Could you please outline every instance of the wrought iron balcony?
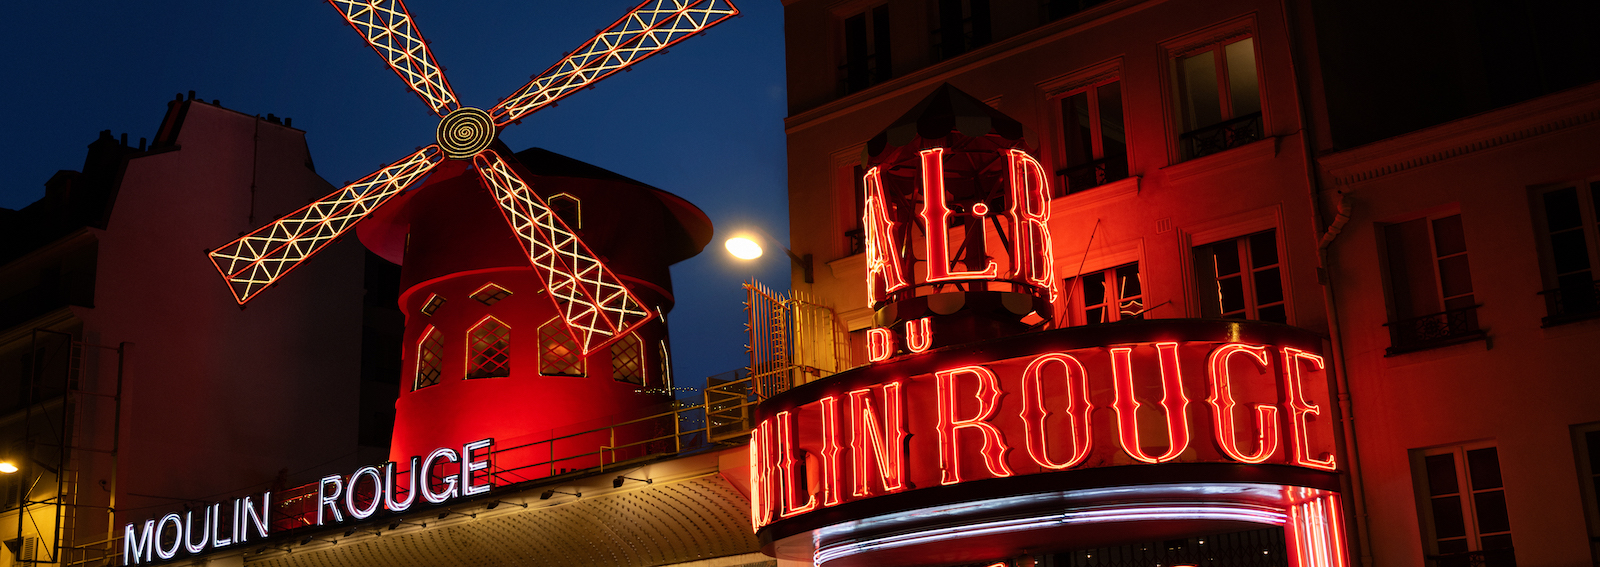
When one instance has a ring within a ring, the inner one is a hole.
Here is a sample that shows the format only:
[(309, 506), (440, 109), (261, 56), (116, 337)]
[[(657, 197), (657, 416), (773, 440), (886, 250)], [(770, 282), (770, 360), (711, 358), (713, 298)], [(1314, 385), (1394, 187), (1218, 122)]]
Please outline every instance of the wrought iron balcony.
[(1263, 138), (1264, 132), (1261, 112), (1256, 112), (1181, 134), (1180, 141), (1185, 159), (1197, 158), (1245, 145)]
[(1058, 185), (1055, 198), (1076, 193), (1128, 177), (1128, 166), (1126, 156), (1111, 156), (1062, 169), (1057, 172), (1063, 182)]
[(1431, 567), (1515, 567), (1516, 563), (1513, 548), (1502, 548), (1476, 551), (1425, 556)]
[(1484, 333), (1479, 327), (1476, 309), (1482, 305), (1474, 305), (1466, 308), (1460, 308), (1423, 316), (1405, 319), (1385, 324), (1389, 328), (1391, 336), (1391, 346), (1387, 350), (1387, 354), (1391, 356), (1402, 353), (1439, 347), (1478, 339), (1484, 337)]
[(1542, 319), (1542, 323), (1545, 327), (1591, 318), (1600, 317), (1600, 281), (1591, 281), (1586, 284), (1568, 285), (1539, 292), (1544, 297), (1547, 307), (1547, 316)]

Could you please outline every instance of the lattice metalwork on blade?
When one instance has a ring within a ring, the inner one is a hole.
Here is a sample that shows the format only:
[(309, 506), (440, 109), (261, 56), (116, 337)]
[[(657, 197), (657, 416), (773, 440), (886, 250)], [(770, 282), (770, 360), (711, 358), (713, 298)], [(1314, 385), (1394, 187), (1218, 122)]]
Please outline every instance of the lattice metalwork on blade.
[(652, 314), (549, 208), (509, 166), (505, 161), (492, 151), (486, 151), (473, 158), (478, 171), (501, 207), (504, 217), (513, 230), (566, 322), (569, 331), (586, 355), (606, 346), (650, 319)]
[(439, 115), (443, 116), (459, 107), (458, 100), (402, 2), (398, 0), (328, 0), (377, 53), (384, 57), (389, 66)]
[(419, 181), (445, 158), (437, 145), (431, 145), (240, 238), (208, 253), (211, 260), (227, 281), (238, 303), (243, 304), (338, 237), (373, 210), (407, 187)]
[(498, 104), (490, 113), (500, 127), (513, 122), (575, 91), (737, 14), (739, 10), (726, 0), (648, 0)]

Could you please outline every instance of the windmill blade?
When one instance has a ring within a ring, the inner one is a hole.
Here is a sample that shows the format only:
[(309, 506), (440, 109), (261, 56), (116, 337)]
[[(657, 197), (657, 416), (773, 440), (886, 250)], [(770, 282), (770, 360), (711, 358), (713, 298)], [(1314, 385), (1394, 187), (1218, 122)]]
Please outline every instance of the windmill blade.
[(344, 18), (408, 85), (437, 114), (442, 117), (460, 106), (457, 98), (401, 0), (327, 0)]
[(490, 112), (497, 126), (502, 127), (636, 62), (739, 13), (729, 0), (648, 0), (495, 106)]
[(476, 168), (499, 204), (504, 218), (514, 231), (566, 323), (568, 331), (586, 354), (603, 348), (649, 320), (653, 315), (588, 248), (494, 150), (487, 150), (474, 157)]
[(226, 280), (238, 303), (242, 305), (323, 248), (396, 194), (420, 180), (444, 159), (443, 152), (437, 145), (430, 145), (358, 181), (348, 185), (236, 240), (208, 253), (213, 263)]

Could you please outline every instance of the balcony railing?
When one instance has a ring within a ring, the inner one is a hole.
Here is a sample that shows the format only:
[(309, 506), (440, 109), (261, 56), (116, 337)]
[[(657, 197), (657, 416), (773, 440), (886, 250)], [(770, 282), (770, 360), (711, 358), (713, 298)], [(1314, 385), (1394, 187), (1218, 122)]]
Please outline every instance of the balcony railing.
[(1542, 319), (1543, 326), (1551, 326), (1600, 316), (1600, 281), (1592, 281), (1587, 284), (1571, 285), (1539, 292), (1544, 297), (1547, 308), (1547, 316)]
[(1449, 345), (1479, 339), (1485, 335), (1479, 327), (1476, 309), (1481, 305), (1476, 305), (1384, 324), (1389, 328), (1391, 336), (1391, 346), (1386, 352), (1391, 355)]
[(1430, 567), (1515, 567), (1516, 563), (1513, 548), (1508, 548), (1486, 550), (1426, 556)]
[(865, 252), (866, 238), (864, 229), (860, 228), (845, 231), (848, 247), (848, 251), (847, 255), (853, 255)]
[(1120, 180), (1128, 177), (1128, 166), (1126, 156), (1110, 156), (1063, 169), (1056, 172), (1063, 180), (1054, 196), (1058, 197), (1072, 194)]
[(1180, 141), (1185, 159), (1192, 159), (1239, 147), (1262, 139), (1264, 135), (1261, 112), (1256, 112), (1181, 134)]

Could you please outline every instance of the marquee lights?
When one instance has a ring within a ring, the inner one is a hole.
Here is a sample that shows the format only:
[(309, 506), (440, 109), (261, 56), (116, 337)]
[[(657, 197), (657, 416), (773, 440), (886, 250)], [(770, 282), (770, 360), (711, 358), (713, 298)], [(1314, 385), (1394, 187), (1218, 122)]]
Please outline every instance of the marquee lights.
[(442, 120), (436, 129), (436, 142), (307, 206), (207, 253), (241, 306), (328, 245), (397, 194), (421, 182), (444, 159), (471, 160), (500, 205), (505, 218), (584, 355), (602, 349), (652, 318), (634, 295), (548, 207), (490, 146), (502, 128), (576, 91), (739, 13), (727, 0), (647, 0), (488, 111), (462, 106), (401, 0), (327, 0), (406, 83)]
[[(231, 513), (223, 524), (223, 504), (217, 503), (201, 508), (202, 514), (197, 524), (194, 510), (187, 511), (181, 516), (176, 513), (169, 513), (158, 519), (145, 520), (141, 526), (131, 522), (124, 526), (122, 556), (124, 566), (152, 562), (158, 558), (163, 561), (173, 559), (181, 549), (190, 553), (200, 553), (208, 549), (219, 549), (248, 542), (252, 538), (267, 538), (270, 524), (267, 520), (270, 510), (271, 492), (261, 494), (259, 508), (254, 497), (250, 496), (232, 500), (229, 505)], [(198, 544), (194, 535), (197, 526), (200, 532)]]
[(887, 295), (909, 286), (898, 249), (894, 243), (904, 236), (904, 230), (889, 212), (889, 202), (882, 181), (880, 167), (874, 167), (867, 171), (863, 179), (865, 193), (863, 226), (866, 236), (867, 287), (869, 304)]
[[(1088, 396), (1087, 372), (1082, 363), (1070, 355), (1054, 353), (1038, 357), (1029, 364), (1023, 375), (1023, 409), (1021, 414), (1026, 430), (1026, 447), (1034, 461), (1045, 468), (1057, 470), (1071, 468), (1081, 463), (1087, 458), (1092, 447), (1092, 435), (1090, 415), (1091, 403)], [(1052, 412), (1045, 406), (1044, 380), (1045, 370), (1055, 365), (1061, 368), (1066, 394), (1069, 404), (1066, 409), (1072, 449), (1071, 456), (1064, 462), (1055, 462), (1048, 456), (1047, 420)]]
[[(1043, 298), (1055, 299), (1058, 290), (1053, 271), (1051, 240), (1049, 234), (1049, 178), (1040, 162), (1020, 149), (998, 150), (1007, 169), (1004, 211), (994, 211), (985, 199), (994, 200), (996, 194), (974, 200), (962, 196), (966, 211), (952, 210), (945, 158), (961, 151), (937, 147), (919, 150), (917, 161), (919, 188), (914, 192), (897, 192), (884, 185), (884, 166), (874, 166), (863, 175), (864, 204), (863, 223), (865, 238), (868, 301), (874, 308), (897, 299), (896, 292), (925, 284), (962, 284), (986, 281), (1009, 282)], [(1010, 226), (1010, 235), (999, 235), (1009, 257), (1006, 269), (982, 247), (989, 235), (985, 220), (996, 226)], [(951, 248), (952, 223), (964, 227), (962, 234), (968, 244)], [(921, 243), (913, 241), (911, 225), (921, 225)], [(921, 271), (914, 268), (919, 260), (925, 264)], [(972, 217), (961, 223), (955, 220), (960, 216)], [(912, 249), (920, 244), (920, 258)], [(920, 274), (922, 281), (911, 281)]]
[[(961, 482), (959, 454), (961, 445), (955, 437), (960, 430), (968, 428), (979, 430), (984, 443), (980, 452), (989, 471), (994, 477), (1005, 477), (1014, 474), (1005, 463), (1004, 455), (1008, 450), (1001, 431), (988, 421), (997, 412), (999, 399), (1003, 393), (993, 372), (982, 366), (967, 366), (937, 372), (939, 412), (938, 430), (940, 450), (941, 483), (947, 485)], [(971, 376), (977, 380), (978, 388), (972, 395), (977, 401), (978, 409), (972, 417), (958, 418), (960, 401), (958, 393), (961, 376)]]
[[(926, 231), (927, 256), (925, 282), (940, 282), (969, 279), (993, 279), (998, 277), (998, 264), (991, 258), (983, 257), (983, 268), (973, 269), (969, 261), (967, 270), (952, 270), (949, 255), (949, 221), (952, 213), (948, 208), (944, 181), (943, 148), (934, 148), (920, 151), (923, 192), (922, 217)], [(968, 249), (967, 254), (970, 259), (977, 253)]]
[(1111, 348), (1112, 365), (1116, 395), (1113, 406), (1117, 416), (1121, 445), (1128, 455), (1139, 461), (1150, 463), (1166, 462), (1178, 457), (1188, 448), (1190, 436), (1186, 416), (1186, 410), (1189, 402), (1182, 389), (1180, 368), (1177, 353), (1178, 343), (1157, 343), (1157, 347), (1160, 363), (1160, 373), (1163, 395), (1160, 404), (1164, 410), (1169, 443), (1167, 451), (1154, 457), (1145, 453), (1140, 439), (1137, 412), (1141, 404), (1135, 397), (1131, 359), (1132, 347)]
[(1234, 409), (1236, 404), (1231, 391), (1231, 375), (1228, 362), (1235, 355), (1245, 354), (1264, 371), (1268, 369), (1269, 356), (1265, 347), (1241, 344), (1228, 344), (1215, 349), (1209, 357), (1211, 395), (1207, 401), (1212, 405), (1217, 446), (1234, 460), (1246, 463), (1255, 464), (1263, 462), (1277, 452), (1279, 436), (1277, 421), (1278, 408), (1265, 404), (1255, 404), (1256, 421), (1255, 452), (1247, 455), (1239, 449), (1235, 427)]
[(1322, 458), (1314, 458), (1309, 443), (1309, 416), (1320, 415), (1320, 408), (1305, 399), (1304, 388), (1301, 377), (1303, 372), (1302, 362), (1313, 366), (1316, 371), (1324, 370), (1324, 363), (1322, 357), (1297, 349), (1285, 347), (1283, 351), (1285, 389), (1288, 393), (1295, 449), (1295, 464), (1327, 470), (1336, 470), (1336, 465), (1332, 454), (1324, 453)]
[[(1192, 462), (1272, 463), (1336, 471), (1334, 456), (1321, 451), (1332, 447), (1333, 435), (1328, 421), (1316, 421), (1320, 408), (1306, 397), (1309, 386), (1326, 383), (1320, 356), (1294, 347), (1269, 344), (1190, 340), (1119, 344), (1054, 351), (984, 362), (968, 362), (831, 393), (821, 382), (809, 402), (794, 390), (779, 410), (757, 425), (751, 440), (753, 510), (758, 528), (778, 519), (922, 486), (953, 485), (972, 480), (1117, 465)], [(1145, 447), (1142, 433), (1164, 430), (1164, 448)], [(1237, 423), (1239, 405), (1252, 409), (1250, 426)], [(1207, 403), (1190, 404), (1189, 392), (1207, 392)], [(1247, 372), (1241, 359), (1250, 360), (1260, 372)], [(1111, 424), (1115, 431), (1095, 429), (1096, 423)], [(1251, 447), (1237, 441), (1239, 436), (1255, 440)], [(1267, 364), (1280, 354), (1284, 364)], [(976, 457), (984, 464), (963, 463)]]

